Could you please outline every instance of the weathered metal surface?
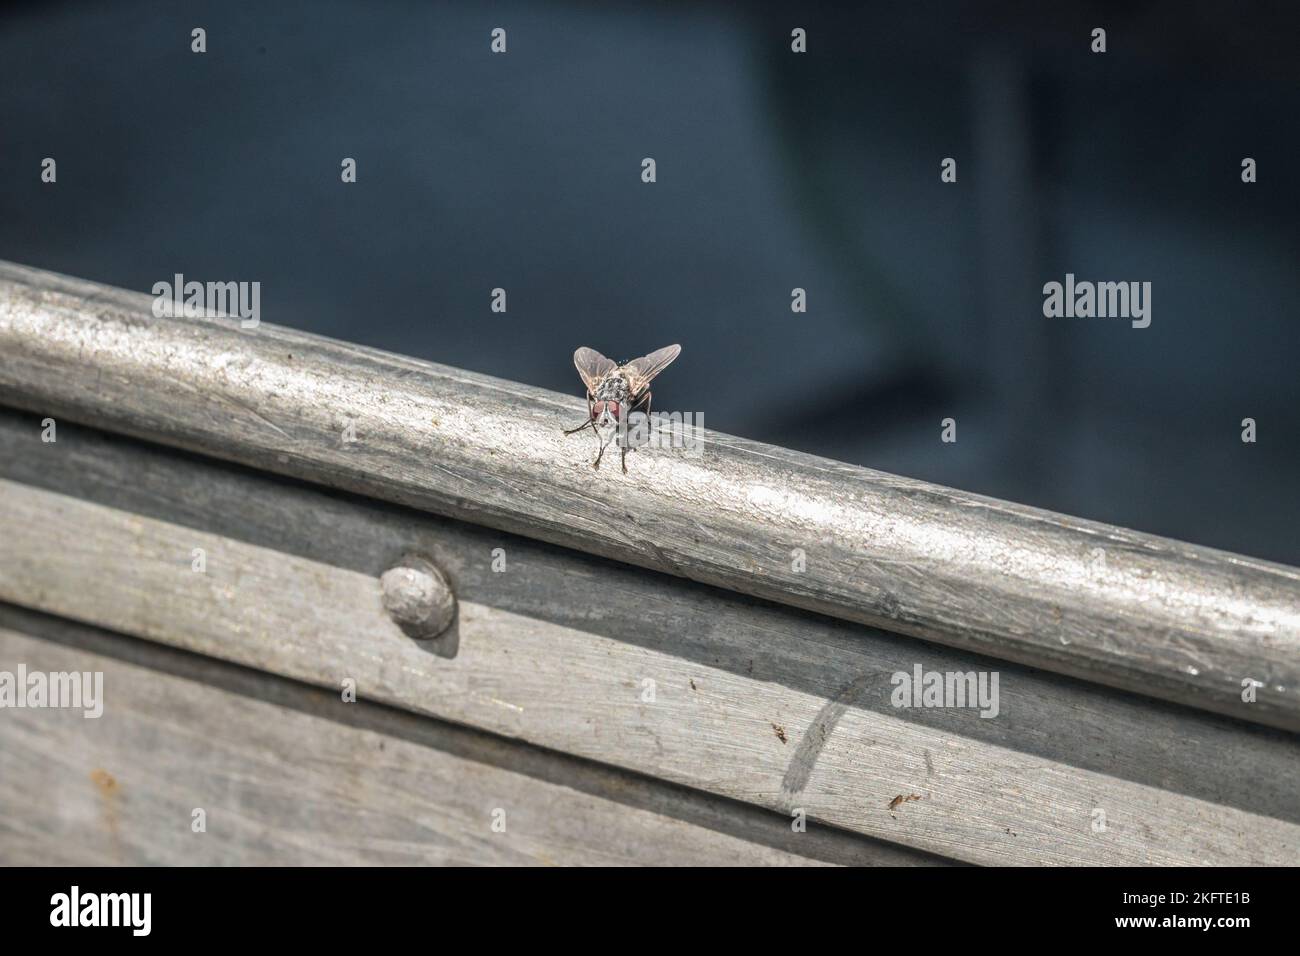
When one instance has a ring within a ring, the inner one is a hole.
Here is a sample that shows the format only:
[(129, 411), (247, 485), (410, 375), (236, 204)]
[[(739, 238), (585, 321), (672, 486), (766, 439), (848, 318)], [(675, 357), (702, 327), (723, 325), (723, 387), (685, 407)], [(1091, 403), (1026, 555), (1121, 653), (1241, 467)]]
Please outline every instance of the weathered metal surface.
[[(70, 710), (5, 710), (0, 721), (0, 863), (7, 865), (587, 865), (919, 865), (946, 861), (816, 825), (796, 834), (786, 817), (363, 701), (344, 704), (339, 695), (219, 662), (0, 605), (0, 670), (102, 671), (107, 709), (104, 717), (89, 720)], [(202, 811), (203, 830), (195, 832), (196, 810)]]
[[(39, 417), (0, 412), (0, 502), (7, 542), (0, 552), (0, 598), (331, 688), (354, 679), (358, 695), (787, 813), (802, 807), (812, 819), (972, 863), (1295, 863), (1300, 857), (1300, 743), (1291, 735), (768, 604), (472, 525), (335, 494), (69, 425), (54, 446), (40, 443)], [(436, 561), (459, 598), (460, 617), (443, 639), (417, 643), (402, 633), (382, 607), (380, 577), (396, 558), (414, 550)], [(998, 716), (984, 719), (977, 709), (899, 709), (892, 705), (893, 675), (919, 666), (937, 672), (1000, 672)], [(193, 571), (194, 548), (204, 551), (204, 571)], [(895, 798), (914, 794), (922, 798), (890, 808)]]
[[(700, 459), (666, 451), (639, 451), (628, 458), (630, 473), (591, 471), (587, 445), (560, 432), (583, 415), (583, 400), (263, 324), (245, 331), (233, 320), (154, 318), (149, 297), (7, 263), (0, 266), (0, 403), (61, 416), (560, 544), (807, 609), (1256, 721), (1300, 730), (1300, 573), (1291, 568), (1024, 507), (717, 434), (709, 434)], [(569, 346), (557, 345), (554, 362), (568, 363)], [(1255, 686), (1256, 701), (1243, 702), (1245, 685)], [(675, 394), (678, 406), (705, 402)]]

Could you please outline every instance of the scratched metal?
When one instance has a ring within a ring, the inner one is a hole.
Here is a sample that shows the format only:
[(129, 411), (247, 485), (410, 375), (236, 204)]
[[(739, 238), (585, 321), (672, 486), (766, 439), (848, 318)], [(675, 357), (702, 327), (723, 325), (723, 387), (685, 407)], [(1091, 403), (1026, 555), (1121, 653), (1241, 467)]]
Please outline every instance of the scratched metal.
[[(0, 403), (60, 416), (595, 553), (806, 609), (1284, 728), (1300, 731), (1300, 570), (961, 492), (711, 432), (698, 459), (682, 451), (638, 450), (628, 456), (629, 473), (589, 467), (595, 448), (588, 436), (561, 434), (585, 415), (585, 400), (276, 327), (239, 328), (237, 320), (155, 319), (150, 297), (12, 264), (0, 264)], [(553, 361), (568, 364), (570, 348), (558, 343)], [(1244, 683), (1257, 684), (1255, 702), (1242, 701)], [(806, 570), (795, 571), (794, 548), (806, 552)]]

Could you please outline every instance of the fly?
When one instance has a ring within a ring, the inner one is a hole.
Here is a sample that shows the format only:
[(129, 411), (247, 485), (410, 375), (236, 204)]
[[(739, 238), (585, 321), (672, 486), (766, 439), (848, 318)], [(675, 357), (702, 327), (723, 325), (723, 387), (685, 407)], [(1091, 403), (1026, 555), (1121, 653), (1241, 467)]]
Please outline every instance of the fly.
[[(578, 348), (574, 355), (574, 364), (587, 389), (589, 416), (580, 426), (564, 431), (567, 436), (591, 426), (601, 444), (593, 466), (598, 469), (604, 451), (611, 439), (621, 431), (625, 439), (620, 445), (623, 472), (627, 473), (626, 458), (627, 451), (626, 430), (627, 417), (639, 406), (643, 406), (645, 414), (649, 415), (651, 404), (650, 382), (680, 354), (680, 345), (671, 345), (621, 365), (588, 347)], [(600, 439), (602, 430), (612, 425), (613, 429), (608, 438)]]

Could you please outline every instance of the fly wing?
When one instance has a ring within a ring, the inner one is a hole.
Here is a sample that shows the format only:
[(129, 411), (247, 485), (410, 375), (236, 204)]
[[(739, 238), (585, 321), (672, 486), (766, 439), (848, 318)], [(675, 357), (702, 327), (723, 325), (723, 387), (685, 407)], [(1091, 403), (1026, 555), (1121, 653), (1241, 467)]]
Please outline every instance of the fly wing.
[(616, 363), (593, 349), (581, 346), (574, 354), (574, 364), (589, 392), (594, 393), (600, 380), (610, 371), (617, 367)]
[(680, 354), (681, 346), (675, 344), (660, 349), (645, 356), (628, 362), (622, 369), (627, 373), (631, 392), (635, 397), (644, 391), (654, 377), (670, 364)]

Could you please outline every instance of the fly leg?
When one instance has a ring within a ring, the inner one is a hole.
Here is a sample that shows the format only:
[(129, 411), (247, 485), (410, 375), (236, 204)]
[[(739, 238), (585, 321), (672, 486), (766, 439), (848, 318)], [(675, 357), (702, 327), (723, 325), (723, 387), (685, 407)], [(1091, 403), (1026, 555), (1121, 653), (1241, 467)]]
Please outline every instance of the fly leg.
[(598, 469), (605, 450), (611, 442), (617, 439), (617, 428), (611, 429), (609, 436), (601, 441), (600, 436), (599, 429), (593, 428), (600, 442), (600, 446), (596, 460), (593, 463), (593, 468)]
[(587, 396), (588, 406), (589, 412), (587, 420), (577, 427), (572, 429), (564, 430), (566, 436), (580, 431), (593, 424), (592, 407), (592, 396), (589, 390)]
[[(650, 425), (649, 420), (649, 413), (652, 394), (648, 389), (643, 398), (639, 400), (629, 409), (628, 418), (630, 419), (631, 412), (635, 410), (637, 406), (644, 402), (647, 422), (647, 436)], [(621, 447), (622, 453), (622, 469), (623, 473), (627, 474), (626, 461), (626, 456), (629, 450), (628, 443), (625, 435), (624, 443)]]

